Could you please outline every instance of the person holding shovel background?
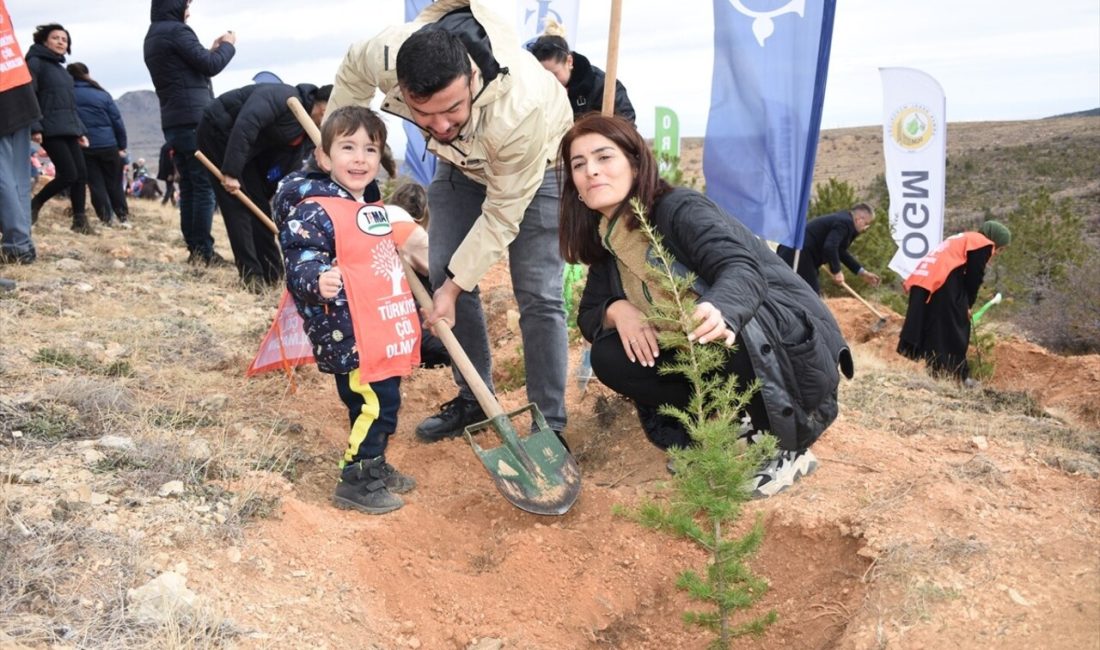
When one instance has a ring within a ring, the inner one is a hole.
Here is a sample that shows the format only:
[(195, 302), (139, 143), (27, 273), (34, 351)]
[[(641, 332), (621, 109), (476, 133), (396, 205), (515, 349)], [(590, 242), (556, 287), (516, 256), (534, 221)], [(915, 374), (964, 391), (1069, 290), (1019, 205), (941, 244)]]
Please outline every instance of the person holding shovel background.
[(288, 98), (297, 97), (318, 127), (324, 114), (331, 86), (318, 87), (311, 84), (290, 85), (278, 83), (249, 85), (220, 95), (207, 105), (197, 128), (198, 147), (208, 159), (220, 168), (224, 182), (212, 182), (241, 281), (251, 290), (258, 292), (279, 283), (283, 275), (282, 255), (272, 233), (233, 195), (241, 191), (270, 216), (270, 200), (280, 179), (299, 167), (313, 149), (313, 144), (287, 103)]
[(697, 275), (695, 319), (699, 325), (688, 337), (696, 343), (734, 347), (724, 371), (736, 377), (740, 391), (758, 379), (762, 385), (746, 407), (752, 429), (745, 437), (751, 442), (757, 433), (770, 432), (778, 439), (778, 454), (759, 469), (750, 486), (755, 499), (775, 495), (818, 467), (810, 447), (838, 415), (839, 365), (850, 378), (854, 370), (850, 350), (825, 304), (749, 230), (700, 193), (686, 188), (672, 188), (659, 177), (654, 154), (631, 123), (619, 117), (590, 113), (579, 119), (561, 141), (564, 184), (561, 202), (561, 252), (566, 261), (591, 265), (579, 308), (578, 325), (584, 337), (592, 343), (592, 365), (597, 377), (608, 387), (634, 401), (647, 436), (658, 447), (688, 446), (692, 441), (680, 422), (657, 411), (664, 404), (685, 408), (693, 390), (684, 375), (660, 373), (659, 367), (673, 361), (674, 351), (659, 349), (656, 326), (646, 319), (652, 304), (665, 290), (647, 272), (651, 244), (641, 229), (630, 200), (637, 199), (683, 272)]
[[(826, 263), (834, 282), (839, 285), (844, 284), (845, 278), (841, 267), (842, 263), (872, 286), (877, 286), (880, 282), (879, 276), (865, 269), (848, 250), (853, 241), (870, 227), (875, 217), (873, 208), (866, 203), (858, 203), (848, 210), (817, 217), (807, 223), (803, 247), (799, 259), (797, 272), (816, 293), (820, 295), (819, 268)], [(776, 252), (789, 266), (793, 266), (796, 250), (780, 244)]]
[(933, 374), (950, 376), (963, 383), (969, 381), (969, 368), (966, 356), (970, 341), (971, 325), (970, 312), (984, 279), (985, 268), (993, 257), (1012, 242), (1011, 231), (1000, 222), (991, 220), (983, 223), (976, 232), (964, 232), (948, 238), (922, 260), (902, 285), (909, 294), (908, 306), (897, 349), (898, 353), (910, 359), (924, 361)]
[[(562, 300), (563, 263), (557, 249), (559, 189), (553, 163), (559, 141), (573, 120), (564, 87), (521, 47), (512, 24), (491, 13), (481, 0), (442, 0), (429, 5), (413, 22), (388, 28), (373, 39), (351, 46), (337, 73), (328, 110), (350, 104), (369, 105), (377, 88), (386, 93), (380, 109), (416, 123), (427, 139), (427, 148), (440, 158), (436, 174), (428, 190), (430, 210), (430, 274), (435, 302), (424, 323), (429, 327), (445, 320), (486, 385), (492, 387), (490, 344), (477, 286), (489, 269), (507, 253), (513, 288), (520, 314), (528, 396), (559, 436), (566, 423), (564, 398), (568, 359), (567, 336)], [(456, 369), (459, 394), (416, 428), (418, 438), (431, 442), (462, 435), (465, 427), (486, 418), (471, 389)]]
[(410, 374), (419, 361), (417, 342), (420, 329), (412, 296), (399, 283), (404, 274), (386, 213), (379, 201), (376, 180), (387, 133), (382, 120), (367, 107), (349, 106), (328, 115), (321, 132), (321, 146), (315, 153), (319, 168), (291, 174), (281, 183), (275, 199), (275, 210), (286, 267), (286, 283), (313, 347), (319, 371), (334, 375), (338, 393), (348, 410), (351, 428), (341, 464), (341, 478), (332, 497), (336, 506), (378, 515), (401, 508), (404, 501), (397, 495), (413, 490), (417, 481), (394, 468), (385, 458), (389, 438), (396, 430), (400, 400), (400, 377)]

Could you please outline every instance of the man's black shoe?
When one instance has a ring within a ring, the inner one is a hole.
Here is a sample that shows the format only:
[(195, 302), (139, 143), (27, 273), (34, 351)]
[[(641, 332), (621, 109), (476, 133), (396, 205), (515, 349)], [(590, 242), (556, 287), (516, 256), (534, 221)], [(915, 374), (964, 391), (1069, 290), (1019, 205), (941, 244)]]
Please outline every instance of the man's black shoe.
[(456, 398), (442, 405), (440, 412), (424, 420), (416, 429), (416, 436), (424, 442), (434, 442), (449, 438), (461, 436), (466, 426), (485, 420), (486, 416), (479, 404), (474, 400), (470, 400), (460, 397)]

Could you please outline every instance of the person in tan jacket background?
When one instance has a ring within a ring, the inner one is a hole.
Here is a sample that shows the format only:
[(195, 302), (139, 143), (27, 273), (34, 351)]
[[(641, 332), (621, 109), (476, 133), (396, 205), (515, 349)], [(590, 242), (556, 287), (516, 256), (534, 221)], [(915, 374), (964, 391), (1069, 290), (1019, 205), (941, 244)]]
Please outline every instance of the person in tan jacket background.
[[(561, 296), (563, 263), (557, 248), (559, 187), (553, 163), (560, 140), (573, 121), (565, 89), (521, 45), (510, 23), (489, 11), (481, 0), (441, 0), (430, 5), (412, 22), (388, 28), (372, 39), (351, 46), (336, 75), (328, 111), (350, 104), (369, 105), (377, 89), (385, 93), (380, 109), (416, 123), (440, 163), (428, 191), (430, 211), (430, 273), (435, 305), (424, 323), (429, 326), (446, 320), (487, 385), (492, 386), (490, 347), (477, 286), (484, 274), (508, 252), (512, 283), (520, 315), (529, 396), (559, 436), (566, 423), (564, 394), (567, 371), (567, 337)], [(417, 436), (428, 442), (461, 435), (465, 426), (485, 418), (472, 393), (456, 370), (459, 395), (417, 427)]]

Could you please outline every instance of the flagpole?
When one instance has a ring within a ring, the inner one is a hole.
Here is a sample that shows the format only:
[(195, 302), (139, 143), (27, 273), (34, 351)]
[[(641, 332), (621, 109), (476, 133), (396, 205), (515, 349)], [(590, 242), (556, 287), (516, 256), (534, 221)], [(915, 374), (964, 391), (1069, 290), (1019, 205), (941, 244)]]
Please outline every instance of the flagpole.
[(619, 43), (622, 4), (621, 0), (612, 0), (610, 19), (608, 52), (605, 75), (602, 111), (603, 115), (613, 115), (614, 111), (617, 80), (617, 63)]

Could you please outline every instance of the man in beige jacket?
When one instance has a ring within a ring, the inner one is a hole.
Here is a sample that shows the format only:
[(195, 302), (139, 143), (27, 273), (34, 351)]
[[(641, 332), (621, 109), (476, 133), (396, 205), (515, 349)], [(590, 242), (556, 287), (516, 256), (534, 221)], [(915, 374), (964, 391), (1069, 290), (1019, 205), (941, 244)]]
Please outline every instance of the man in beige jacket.
[[(434, 307), (425, 324), (447, 321), (486, 384), (492, 387), (490, 347), (477, 284), (507, 250), (514, 293), (519, 308), (529, 396), (558, 434), (566, 425), (564, 394), (567, 371), (567, 337), (561, 296), (563, 263), (558, 250), (558, 186), (554, 166), (559, 140), (572, 123), (572, 114), (564, 88), (520, 44), (508, 22), (490, 12), (481, 0), (440, 0), (427, 7), (413, 22), (387, 29), (368, 41), (353, 45), (338, 70), (328, 111), (350, 104), (369, 105), (377, 89), (385, 93), (381, 110), (412, 121), (424, 132), (429, 148), (440, 160), (428, 192), (430, 211), (430, 276), (434, 291)], [(461, 435), (464, 427), (485, 417), (458, 371), (454, 372), (460, 395), (416, 427), (421, 440), (434, 441)]]

